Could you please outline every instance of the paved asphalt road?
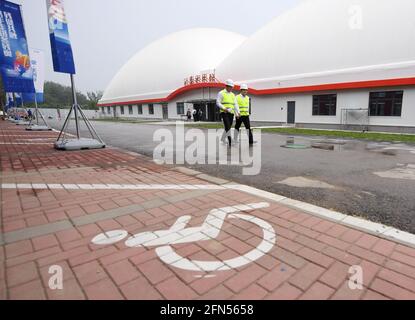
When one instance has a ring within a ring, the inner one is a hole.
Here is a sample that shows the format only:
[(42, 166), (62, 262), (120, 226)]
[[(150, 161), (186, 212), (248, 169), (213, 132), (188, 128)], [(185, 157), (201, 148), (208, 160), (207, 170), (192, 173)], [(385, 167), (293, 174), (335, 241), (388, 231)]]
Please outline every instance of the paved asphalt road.
[[(303, 201), (347, 214), (363, 217), (375, 222), (380, 222), (415, 234), (415, 145), (387, 144), (358, 141), (343, 141), (339, 144), (335, 144), (335, 151), (329, 151), (311, 148), (305, 149), (289, 149), (281, 147), (287, 143), (287, 136), (274, 134), (262, 134), (261, 145), (254, 146), (254, 151), (262, 150), (262, 170), (258, 176), (243, 176), (241, 166), (200, 165), (186, 166), (212, 175), (252, 186), (298, 200)], [(92, 122), (106, 144), (144, 154), (152, 157), (154, 149), (160, 142), (153, 142), (153, 133), (160, 128), (175, 132), (175, 127), (143, 124), (128, 124), (101, 122)], [(328, 140), (323, 137), (297, 137), (294, 143), (308, 146), (312, 143), (321, 140)], [(61, 124), (52, 121), (52, 127), (60, 128)], [(73, 133), (73, 126), (69, 129)]]

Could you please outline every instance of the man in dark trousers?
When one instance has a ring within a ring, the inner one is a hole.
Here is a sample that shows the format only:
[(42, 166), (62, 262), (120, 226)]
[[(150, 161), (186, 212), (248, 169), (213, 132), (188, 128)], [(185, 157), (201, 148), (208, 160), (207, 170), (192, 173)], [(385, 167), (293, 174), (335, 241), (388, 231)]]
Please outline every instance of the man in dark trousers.
[(224, 124), (225, 132), (222, 137), (222, 142), (226, 143), (227, 138), (229, 146), (232, 146), (232, 142), (231, 131), (235, 115), (239, 118), (239, 110), (235, 95), (232, 91), (234, 88), (234, 84), (233, 80), (227, 80), (225, 89), (219, 92), (216, 103), (218, 108), (220, 109), (222, 119)]
[(236, 97), (239, 109), (240, 118), (238, 116), (236, 120), (235, 133), (235, 143), (239, 142), (240, 134), (240, 129), (243, 122), (245, 127), (248, 132), (249, 138), (249, 143), (251, 146), (254, 144), (253, 135), (251, 128), (250, 120), (251, 110), (251, 100), (248, 94), (248, 86), (245, 84), (241, 84), (241, 93)]
[(204, 114), (202, 110), (203, 109), (199, 109), (198, 114), (198, 119), (201, 123), (204, 119), (203, 117), (204, 115)]
[(187, 112), (186, 116), (187, 114), (187, 121), (190, 122), (192, 117), (192, 113), (190, 109), (191, 108), (188, 108)]

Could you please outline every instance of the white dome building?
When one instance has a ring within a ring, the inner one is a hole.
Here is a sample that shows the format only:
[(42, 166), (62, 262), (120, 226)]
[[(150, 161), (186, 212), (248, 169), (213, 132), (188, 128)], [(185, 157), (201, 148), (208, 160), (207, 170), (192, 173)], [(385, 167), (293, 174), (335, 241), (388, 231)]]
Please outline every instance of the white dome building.
[(163, 101), (178, 89), (184, 86), (184, 79), (193, 76), (197, 76), (204, 72), (211, 72), (247, 38), (231, 32), (215, 29), (200, 28), (182, 31), (167, 36), (149, 45), (130, 59), (121, 69), (108, 86), (100, 103), (104, 105), (121, 104), (130, 104), (135, 102), (152, 101), (158, 102)]
[[(246, 83), (251, 87), (252, 107), (252, 120), (258, 122), (287, 123), (303, 127), (320, 127), (329, 128), (367, 126), (379, 130), (408, 131), (415, 132), (415, 18), (415, 0), (305, 0), (293, 9), (278, 17), (245, 41), (243, 37), (222, 31), (205, 29), (193, 30), (172, 35), (155, 43), (135, 56), (119, 73), (108, 88), (101, 104), (145, 103), (148, 98), (168, 105), (169, 118), (175, 119), (179, 117), (175, 110), (178, 103), (183, 103), (201, 108), (205, 104), (206, 119), (217, 120), (211, 110), (218, 88), (210, 83), (183, 87), (183, 78), (210, 69), (216, 69), (216, 78), (222, 82), (230, 77), (239, 83)], [(163, 49), (174, 48), (171, 62), (157, 52)], [(223, 50), (222, 46), (216, 46), (220, 41), (235, 44)], [(200, 87), (209, 88), (209, 95), (202, 93)], [(195, 51), (195, 46), (205, 49)], [(154, 74), (158, 69), (162, 75)], [(191, 35), (198, 33), (200, 38)], [(138, 77), (141, 73), (146, 77)]]

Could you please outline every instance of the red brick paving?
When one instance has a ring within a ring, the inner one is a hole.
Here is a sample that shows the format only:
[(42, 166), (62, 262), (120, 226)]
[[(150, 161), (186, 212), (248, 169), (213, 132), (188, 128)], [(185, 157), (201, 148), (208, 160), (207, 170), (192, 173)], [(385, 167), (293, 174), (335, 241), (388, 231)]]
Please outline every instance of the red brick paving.
[[(263, 199), (233, 190), (209, 192), (205, 195), (109, 219), (0, 246), (0, 299), (78, 299), (94, 299), (98, 300), (117, 299), (145, 300), (162, 299), (230, 299), (251, 300), (268, 299), (272, 300), (297, 299), (361, 299), (370, 300), (393, 299), (415, 299), (415, 249), (272, 203), (270, 208), (254, 211), (254, 215), (271, 223), (277, 234), (277, 245), (268, 255), (244, 267), (229, 271), (204, 274), (176, 269), (161, 262), (152, 248), (128, 248), (122, 243), (104, 247), (93, 246), (91, 239), (101, 232), (121, 228), (133, 233), (169, 228), (179, 216), (192, 215), (191, 226), (199, 226), (211, 209), (243, 203), (263, 202)], [(100, 184), (208, 184), (199, 179), (156, 164), (144, 157), (113, 149), (77, 152), (58, 152), (50, 146), (29, 144), (31, 138), (56, 137), (56, 133), (29, 133), (7, 122), (0, 122), (0, 151), (1, 183)], [(6, 234), (32, 227), (47, 226), (52, 223), (101, 213), (108, 210), (116, 209), (182, 194), (189, 191), (131, 190), (5, 190), (1, 189), (2, 234)], [(176, 251), (184, 257), (205, 260), (234, 258), (251, 250), (261, 241), (262, 231), (246, 221), (226, 221), (217, 240), (175, 246)], [(352, 265), (360, 265), (364, 272), (364, 290), (351, 290), (348, 285), (349, 270)], [(64, 290), (51, 290), (48, 285), (50, 265), (58, 265), (63, 268)]]

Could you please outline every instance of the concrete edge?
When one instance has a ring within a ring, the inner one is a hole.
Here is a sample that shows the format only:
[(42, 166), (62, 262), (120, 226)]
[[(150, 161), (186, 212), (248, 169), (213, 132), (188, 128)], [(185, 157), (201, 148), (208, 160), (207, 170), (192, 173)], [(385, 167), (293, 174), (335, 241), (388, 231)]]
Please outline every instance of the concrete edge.
[(64, 220), (46, 225), (37, 226), (19, 230), (3, 234), (5, 244), (8, 244), (20, 241), (34, 238), (48, 234), (55, 233), (60, 231), (67, 230), (73, 227), (73, 225), (70, 220)]
[(410, 247), (415, 248), (415, 235), (382, 224), (376, 223), (357, 217), (350, 216), (331, 210), (320, 207), (307, 203), (288, 198), (280, 195), (268, 192), (255, 188), (244, 185), (236, 184), (227, 184), (223, 186), (231, 190), (237, 190), (269, 200), (291, 208), (299, 210), (317, 217), (337, 223), (341, 225), (355, 229), (381, 238), (399, 243)]
[(266, 199), (310, 214), (367, 233), (385, 239), (397, 242), (415, 248), (415, 235), (379, 223), (375, 223), (362, 218), (350, 216), (331, 210), (320, 207), (304, 202), (292, 199), (276, 194), (245, 185), (235, 183), (219, 178), (198, 172), (194, 170), (183, 167), (176, 167), (171, 170), (179, 171), (184, 174), (194, 176), (202, 180), (222, 186), (226, 188), (240, 191)]
[(201, 172), (184, 167), (176, 167), (171, 170), (174, 170), (187, 175), (194, 176), (200, 175), (203, 173)]
[(223, 185), (222, 186), (230, 183), (230, 181), (219, 178), (205, 174), (200, 174), (196, 176), (199, 179), (212, 183), (219, 185)]

